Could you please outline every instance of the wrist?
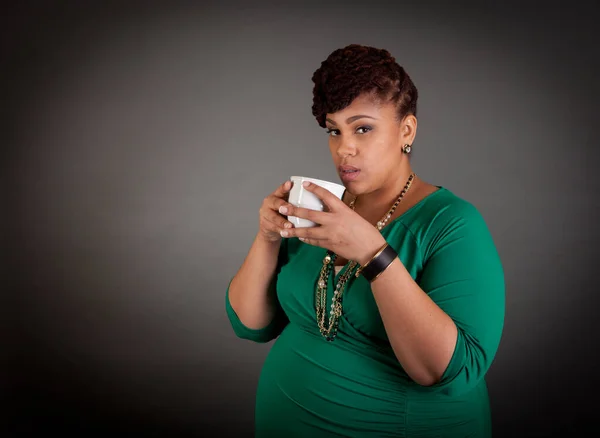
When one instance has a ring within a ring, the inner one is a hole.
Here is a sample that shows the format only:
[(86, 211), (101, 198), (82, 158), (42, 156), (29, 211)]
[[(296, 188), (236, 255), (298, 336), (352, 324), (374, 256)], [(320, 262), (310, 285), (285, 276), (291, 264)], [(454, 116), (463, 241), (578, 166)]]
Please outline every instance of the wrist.
[(378, 232), (378, 236), (370, 241), (361, 252), (361, 253), (355, 260), (360, 264), (358, 265), (363, 266), (370, 261), (373, 257), (387, 242), (385, 238)]
[(261, 232), (258, 232), (255, 238), (255, 242), (260, 245), (266, 247), (275, 248), (280, 246), (282, 239), (282, 238), (275, 239), (271, 239), (266, 236)]
[(398, 255), (394, 248), (386, 241), (377, 251), (372, 257), (359, 267), (355, 274), (356, 278), (361, 275), (371, 283), (381, 275), (393, 262), (398, 256)]

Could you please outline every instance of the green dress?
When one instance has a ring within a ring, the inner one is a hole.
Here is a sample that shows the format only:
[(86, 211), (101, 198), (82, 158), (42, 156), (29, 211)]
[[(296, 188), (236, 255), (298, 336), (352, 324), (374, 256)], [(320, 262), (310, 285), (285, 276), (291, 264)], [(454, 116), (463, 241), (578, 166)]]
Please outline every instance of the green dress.
[[(493, 360), (499, 344), (504, 323), (505, 291), (503, 268), (489, 229), (476, 208), (444, 187), (439, 188), (380, 230), (386, 240), (398, 253), (401, 261), (420, 286), (454, 321), (458, 329), (458, 338), (452, 358), (440, 381), (429, 388), (418, 384), (407, 375), (394, 355), (367, 279), (352, 276), (343, 294), (343, 313), (335, 340), (329, 343), (319, 332), (315, 314), (315, 297), (316, 285), (326, 249), (303, 243), (296, 238), (283, 239), (278, 260), (277, 279), (278, 314), (266, 328), (255, 330), (244, 326), (231, 307), (227, 288), (225, 301), (228, 316), (237, 337), (257, 342), (268, 342), (276, 338), (264, 363), (258, 384), (255, 409), (255, 434), (256, 438), (271, 437), (491, 437), (491, 416), (485, 375)], [(335, 283), (331, 277), (328, 288), (328, 308), (331, 302)]]

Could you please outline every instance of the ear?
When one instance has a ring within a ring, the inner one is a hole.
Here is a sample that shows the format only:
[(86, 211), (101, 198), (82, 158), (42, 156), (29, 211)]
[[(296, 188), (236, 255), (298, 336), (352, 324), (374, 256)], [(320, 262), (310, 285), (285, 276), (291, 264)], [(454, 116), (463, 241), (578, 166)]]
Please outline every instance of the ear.
[(402, 144), (413, 144), (416, 135), (417, 129), (417, 119), (414, 115), (410, 114), (403, 119), (401, 126), (401, 140)]

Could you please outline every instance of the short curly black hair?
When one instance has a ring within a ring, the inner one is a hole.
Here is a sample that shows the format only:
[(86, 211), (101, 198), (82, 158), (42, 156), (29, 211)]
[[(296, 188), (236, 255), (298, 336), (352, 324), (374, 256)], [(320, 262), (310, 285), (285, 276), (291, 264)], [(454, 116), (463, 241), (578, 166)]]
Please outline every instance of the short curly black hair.
[(345, 47), (333, 51), (313, 74), (312, 79), (314, 83), (312, 112), (321, 127), (325, 127), (326, 114), (341, 110), (348, 106), (355, 98), (364, 93), (369, 93), (385, 102), (393, 102), (397, 107), (398, 120), (402, 120), (407, 115), (411, 114), (416, 116), (417, 108), (418, 91), (410, 77), (387, 50), (356, 44), (351, 44)]

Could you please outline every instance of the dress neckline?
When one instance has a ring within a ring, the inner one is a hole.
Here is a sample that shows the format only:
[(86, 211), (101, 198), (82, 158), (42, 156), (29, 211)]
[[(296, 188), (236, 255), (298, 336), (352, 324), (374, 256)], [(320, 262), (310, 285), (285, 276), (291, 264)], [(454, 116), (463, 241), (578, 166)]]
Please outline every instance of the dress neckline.
[(441, 192), (446, 190), (445, 187), (436, 185), (437, 189), (423, 197), (423, 198), (416, 203), (410, 207), (400, 215), (391, 221), (382, 228), (381, 233), (393, 224), (403, 218), (416, 208), (420, 206), (433, 196)]

